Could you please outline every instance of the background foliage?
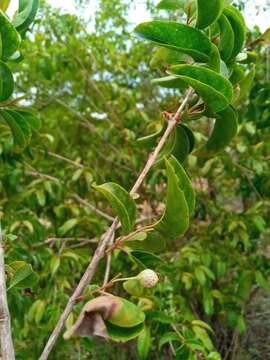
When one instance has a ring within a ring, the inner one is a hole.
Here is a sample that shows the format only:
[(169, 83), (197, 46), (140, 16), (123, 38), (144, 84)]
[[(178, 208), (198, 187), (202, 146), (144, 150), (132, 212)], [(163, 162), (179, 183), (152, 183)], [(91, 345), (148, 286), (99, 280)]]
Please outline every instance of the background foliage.
[[(178, 101), (178, 92), (158, 88), (151, 83), (153, 76), (148, 68), (152, 46), (133, 38), (128, 20), (129, 2), (102, 0), (94, 17), (89, 23), (84, 18), (60, 12), (42, 3), (36, 22), (27, 34), (22, 48), (23, 62), (13, 62), (11, 66), (16, 78), (16, 96), (25, 96), (20, 104), (37, 110), (41, 117), (42, 129), (34, 138), (25, 154), (14, 154), (10, 146), (10, 134), (5, 128), (0, 137), (1, 164), (0, 179), (2, 225), (5, 231), (7, 258), (8, 291), (17, 359), (36, 359), (80, 276), (86, 266), (99, 238), (110, 223), (113, 213), (107, 202), (91, 188), (93, 181), (99, 184), (108, 181), (114, 181), (129, 189), (136, 178), (149, 152), (136, 139), (149, 133), (162, 118), (161, 111), (175, 111)], [(257, 60), (256, 74), (249, 99), (243, 99), (239, 117), (240, 125), (238, 133), (233, 142), (220, 156), (209, 160), (200, 160), (191, 155), (185, 164), (197, 192), (197, 204), (188, 234), (171, 245), (162, 256), (162, 263), (155, 264), (163, 279), (153, 293), (142, 305), (150, 310), (147, 319), (149, 330), (137, 345), (135, 340), (124, 345), (116, 345), (93, 338), (58, 342), (51, 358), (94, 359), (167, 359), (171, 357), (176, 334), (174, 330), (175, 324), (180, 326), (182, 335), (189, 346), (219, 352), (224, 359), (266, 359), (270, 356), (266, 338), (263, 347), (248, 337), (255, 321), (250, 302), (254, 301), (261, 306), (260, 300), (269, 290), (269, 162), (269, 77), (269, 52), (265, 46), (259, 44), (260, 54)], [(155, 166), (140, 194), (141, 223), (147, 223), (163, 212), (164, 184), (165, 174), (161, 166)], [(121, 253), (114, 252), (112, 264), (112, 274), (122, 273), (124, 277), (139, 273)], [(13, 262), (19, 260), (31, 265), (34, 271), (19, 284), (12, 286), (14, 275)], [(202, 141), (212, 125), (193, 120), (197, 144)], [(95, 278), (95, 285), (102, 285), (105, 265), (104, 261)], [(71, 324), (83, 304), (78, 303), (67, 324)], [(113, 293), (128, 296), (120, 285), (113, 288)], [(249, 36), (250, 47), (259, 34), (256, 29)], [(196, 324), (198, 318), (210, 325), (213, 332), (206, 327)]]

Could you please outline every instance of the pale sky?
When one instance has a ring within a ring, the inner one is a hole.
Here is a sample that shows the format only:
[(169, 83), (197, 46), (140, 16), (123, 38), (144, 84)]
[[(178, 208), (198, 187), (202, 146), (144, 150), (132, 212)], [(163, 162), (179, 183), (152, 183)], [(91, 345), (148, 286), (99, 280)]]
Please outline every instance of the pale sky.
[[(255, 25), (258, 25), (260, 27), (261, 31), (265, 31), (269, 26), (270, 10), (269, 8), (267, 13), (263, 11), (263, 6), (265, 6), (268, 0), (247, 0), (247, 8), (245, 16), (246, 21), (249, 28), (251, 28)], [(130, 21), (133, 25), (143, 21), (150, 20), (150, 16), (145, 9), (144, 1), (137, 1), (133, 11), (131, 11), (130, 16)], [(48, 0), (52, 5), (70, 13), (75, 13), (76, 11), (74, 5), (73, 0)], [(85, 16), (89, 17), (94, 14), (95, 8), (96, 0), (89, 0), (89, 5), (85, 12)], [(8, 13), (11, 14), (17, 9), (18, 0), (11, 0), (11, 4), (9, 10), (8, 8)], [(260, 13), (257, 16), (256, 6), (259, 6)], [(160, 0), (156, 0), (157, 3)]]

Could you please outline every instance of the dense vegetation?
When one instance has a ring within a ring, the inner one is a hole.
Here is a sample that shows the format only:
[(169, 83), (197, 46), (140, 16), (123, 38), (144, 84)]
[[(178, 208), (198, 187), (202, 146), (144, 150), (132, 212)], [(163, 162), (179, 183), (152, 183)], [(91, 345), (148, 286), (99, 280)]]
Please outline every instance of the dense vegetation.
[[(195, 30), (212, 45), (211, 50), (183, 48), (178, 52), (154, 46), (166, 42), (155, 37), (155, 44), (135, 37), (127, 16), (134, 6), (133, 1), (101, 0), (92, 19), (63, 13), (41, 2), (36, 21), (21, 30), (20, 56), (4, 60), (12, 71), (16, 82), (12, 100), (0, 97), (0, 116), (6, 120), (6, 112), (20, 113), (33, 125), (25, 141), (19, 140), (10, 124), (1, 120), (0, 145), (0, 159), (1, 219), (5, 243), (7, 289), (16, 359), (37, 359), (103, 236), (117, 212), (123, 228), (118, 227), (115, 237), (125, 236), (135, 229), (142, 228), (133, 238), (105, 256), (99, 264), (94, 279), (77, 300), (63, 330), (71, 330), (84, 304), (101, 294), (112, 293), (137, 305), (135, 311), (129, 303), (129, 314), (134, 310), (136, 318), (146, 316), (142, 329), (135, 325), (129, 342), (105, 341), (99, 337), (72, 337), (68, 340), (59, 337), (50, 359), (226, 359), (267, 359), (270, 355), (269, 345), (249, 345), (251, 302), (269, 293), (269, 204), (270, 96), (269, 77), (269, 31), (262, 35), (256, 30), (242, 34), (243, 41), (238, 50), (224, 29), (237, 11), (237, 18), (243, 21), (236, 7), (218, 11), (212, 19), (202, 9), (196, 24), (196, 12), (192, 13), (195, 1), (161, 1), (158, 10), (148, 1), (148, 7), (155, 19), (168, 18), (173, 22), (159, 22), (154, 26), (169, 26), (176, 20)], [(137, 210), (136, 226), (132, 213), (133, 200), (123, 189), (130, 190), (164, 131), (165, 126), (186, 96), (187, 84), (193, 86), (198, 94), (191, 95), (175, 134), (170, 137), (135, 198)], [(144, 289), (135, 277), (147, 267), (158, 273), (159, 283), (151, 289)], [(216, 85), (204, 92), (192, 76), (192, 65), (200, 72), (210, 71)], [(184, 190), (189, 177), (196, 194), (196, 204), (193, 212), (193, 193), (188, 186), (189, 195), (173, 183), (177, 171), (181, 171), (180, 181)], [(174, 222), (156, 224), (175, 197), (178, 203), (172, 207)], [(151, 80), (165, 76), (168, 69), (176, 77), (164, 88)], [(128, 216), (122, 217), (123, 207), (111, 199), (115, 192), (125, 198)], [(227, 122), (213, 140), (213, 117), (222, 123), (223, 114)], [(135, 29), (140, 36), (152, 40), (146, 23)], [(229, 103), (238, 110), (238, 135), (233, 115), (226, 116), (225, 110), (234, 112)], [(233, 89), (233, 99), (226, 99), (227, 82)], [(124, 336), (119, 329), (110, 329), (113, 338)], [(187, 223), (179, 218), (178, 210), (186, 211)], [(81, 15), (87, 1), (77, 1)], [(102, 186), (109, 182), (120, 184), (120, 188)], [(109, 279), (132, 279), (108, 284)], [(172, 188), (171, 195), (167, 191), (167, 181)], [(154, 236), (148, 229), (154, 223)], [(204, 146), (211, 135), (213, 141)], [(197, 63), (191, 63), (192, 55)]]

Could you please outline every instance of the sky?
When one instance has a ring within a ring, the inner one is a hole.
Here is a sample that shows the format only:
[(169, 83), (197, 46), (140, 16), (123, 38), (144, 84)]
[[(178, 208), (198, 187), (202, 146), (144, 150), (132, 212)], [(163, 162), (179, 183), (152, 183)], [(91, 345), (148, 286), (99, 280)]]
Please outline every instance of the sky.
[[(253, 28), (254, 25), (258, 25), (260, 27), (261, 31), (265, 31), (269, 26), (270, 9), (268, 9), (268, 13), (264, 12), (263, 9), (267, 2), (267, 0), (247, 0), (247, 5), (245, 17), (247, 24), (249, 28)], [(138, 1), (134, 9), (130, 14), (130, 22), (135, 25), (139, 22), (150, 20), (150, 16), (145, 9), (145, 5), (143, 1)], [(74, 5), (73, 0), (46, 0), (54, 6), (60, 8), (64, 11), (71, 13), (75, 13), (76, 11)], [(85, 12), (86, 16), (89, 17), (93, 14), (95, 7), (96, 0), (89, 0), (89, 5)], [(11, 0), (11, 4), (9, 10), (8, 8), (8, 13), (11, 14), (17, 9), (18, 0)], [(259, 10), (259, 14), (257, 14), (256, 6)]]

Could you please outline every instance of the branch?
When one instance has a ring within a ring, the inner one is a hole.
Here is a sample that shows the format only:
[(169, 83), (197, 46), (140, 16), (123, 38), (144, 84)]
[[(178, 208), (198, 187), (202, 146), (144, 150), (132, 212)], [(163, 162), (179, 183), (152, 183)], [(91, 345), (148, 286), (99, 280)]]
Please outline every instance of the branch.
[[(104, 256), (106, 248), (114, 235), (119, 223), (118, 219), (116, 218), (109, 229), (108, 229), (103, 238), (100, 242), (88, 266), (77, 287), (67, 303), (66, 307), (48, 340), (48, 341), (39, 359), (40, 360), (47, 360), (64, 326), (66, 321), (74, 306), (77, 298), (81, 296), (84, 290), (93, 278), (99, 263)], [(151, 153), (145, 166), (135, 183), (130, 192), (131, 195), (137, 192), (143, 183), (150, 169), (151, 169), (155, 162), (159, 153), (178, 122), (184, 109), (193, 93), (193, 89), (189, 89), (182, 103), (173, 117), (169, 119), (167, 128), (159, 142), (153, 153)]]
[(2, 235), (1, 226), (0, 227), (0, 333), (1, 355), (0, 359), (5, 360), (15, 360), (14, 350), (13, 345), (11, 333), (10, 316), (8, 307), (6, 287), (5, 276), (4, 250), (4, 247)]

